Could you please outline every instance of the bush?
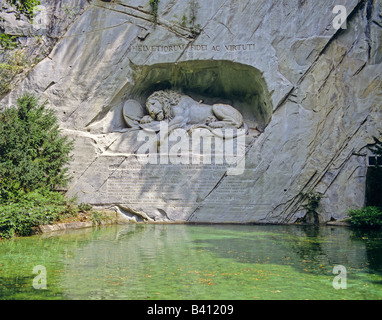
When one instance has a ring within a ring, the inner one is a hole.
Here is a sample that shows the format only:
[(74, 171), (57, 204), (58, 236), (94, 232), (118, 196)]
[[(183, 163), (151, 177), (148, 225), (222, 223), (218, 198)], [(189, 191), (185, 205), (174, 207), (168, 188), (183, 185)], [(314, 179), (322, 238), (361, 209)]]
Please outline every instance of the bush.
[(378, 207), (374, 207), (370, 206), (363, 209), (351, 210), (349, 210), (350, 222), (353, 226), (359, 227), (378, 228), (382, 226), (382, 213)]
[(76, 215), (78, 211), (76, 207), (68, 202), (62, 194), (53, 191), (39, 190), (19, 195), (18, 202), (11, 202), (0, 205), (0, 238), (9, 238), (15, 235), (22, 236), (26, 236), (31, 235), (35, 226), (46, 224), (51, 224), (64, 218)]
[(60, 131), (53, 110), (47, 110), (44, 104), (39, 106), (36, 97), (26, 94), (17, 100), (18, 108), (14, 107), (9, 108), (0, 113), (0, 190), (1, 202), (15, 201), (19, 193), (26, 193), (34, 190), (41, 189), (53, 190), (59, 186), (65, 186), (69, 179), (66, 166), (70, 159), (69, 155), (72, 148), (72, 142), (68, 142), (67, 138), (60, 136)]
[(72, 142), (68, 141), (66, 137), (62, 137), (53, 110), (46, 109), (45, 104), (39, 105), (34, 95), (26, 94), (17, 100), (18, 107), (11, 107), (0, 112), (0, 238), (8, 238), (15, 235), (24, 236), (30, 235), (34, 227), (40, 224), (49, 224), (71, 215), (78, 213), (78, 209), (65, 199), (64, 195), (56, 191), (56, 187), (64, 187), (69, 179), (66, 167), (70, 159), (69, 155), (72, 148)]

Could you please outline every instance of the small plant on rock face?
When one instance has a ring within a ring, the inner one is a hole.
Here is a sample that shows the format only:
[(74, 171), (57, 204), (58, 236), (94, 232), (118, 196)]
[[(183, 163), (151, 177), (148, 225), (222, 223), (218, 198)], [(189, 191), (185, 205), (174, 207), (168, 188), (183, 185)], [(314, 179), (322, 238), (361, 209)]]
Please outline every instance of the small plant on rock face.
[(195, 25), (195, 24), (197, 16), (198, 11), (200, 7), (198, 3), (194, 0), (191, 0), (189, 4), (190, 8), (190, 14), (189, 21), (193, 28), (197, 27)]
[(197, 16), (200, 6), (196, 0), (191, 0), (189, 3), (189, 16), (187, 16), (185, 12), (180, 19), (180, 25), (183, 27), (188, 28), (191, 32), (192, 36), (195, 37), (201, 33), (201, 25), (196, 23)]
[(8, 50), (9, 49), (13, 49), (17, 47), (17, 45), (16, 36), (12, 36), (8, 34), (2, 33), (0, 35), (0, 51)]
[(19, 14), (24, 14), (29, 20), (33, 19), (34, 13), (34, 11), (33, 13), (35, 7), (41, 4), (41, 2), (37, 0), (7, 0), (8, 3), (16, 7), (17, 10)]
[(187, 18), (186, 14), (183, 14), (182, 18), (181, 19), (181, 25), (184, 27), (186, 27), (187, 23)]
[(153, 20), (156, 25), (158, 18), (158, 8), (159, 0), (150, 0), (149, 3), (152, 9)]
[(302, 206), (306, 209), (308, 218), (309, 217), (313, 217), (314, 223), (314, 224), (318, 224), (319, 222), (319, 215), (317, 211), (320, 201), (323, 197), (323, 194), (318, 192), (313, 191), (309, 191), (307, 192), (302, 192), (301, 194), (306, 200), (307, 202)]

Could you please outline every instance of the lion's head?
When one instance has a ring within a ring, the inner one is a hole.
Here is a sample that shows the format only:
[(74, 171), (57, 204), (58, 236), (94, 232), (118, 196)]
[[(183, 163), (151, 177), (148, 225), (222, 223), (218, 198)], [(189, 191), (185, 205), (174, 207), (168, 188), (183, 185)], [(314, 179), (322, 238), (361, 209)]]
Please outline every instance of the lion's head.
[(172, 107), (178, 104), (181, 98), (181, 95), (174, 91), (170, 90), (162, 91), (157, 91), (150, 95), (147, 99), (146, 104), (146, 108), (151, 118), (158, 121), (161, 121), (165, 119), (172, 119)]

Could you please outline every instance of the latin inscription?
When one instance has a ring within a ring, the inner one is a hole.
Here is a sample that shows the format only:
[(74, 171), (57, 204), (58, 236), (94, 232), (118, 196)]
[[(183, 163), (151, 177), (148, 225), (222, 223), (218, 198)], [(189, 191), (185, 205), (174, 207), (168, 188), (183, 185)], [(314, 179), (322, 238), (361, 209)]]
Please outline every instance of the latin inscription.
[[(156, 203), (160, 198), (167, 202), (180, 201), (185, 204), (194, 202), (198, 197), (203, 198), (209, 194), (224, 175), (227, 169), (222, 166), (208, 165), (191, 166), (159, 165), (157, 166), (142, 167), (136, 166), (128, 167), (122, 166), (116, 169), (112, 166), (109, 166), (110, 175), (107, 181), (107, 197), (111, 198), (116, 197), (125, 203)], [(201, 172), (208, 179), (200, 179)]]
[(182, 52), (185, 50), (189, 50), (193, 52), (208, 52), (206, 51), (218, 52), (222, 51), (227, 52), (238, 52), (251, 51), (255, 50), (255, 44), (228, 44), (218, 45), (196, 44), (191, 45), (181, 44), (172, 44), (170, 45), (133, 45), (129, 47), (129, 51), (134, 52), (172, 53), (175, 52)]

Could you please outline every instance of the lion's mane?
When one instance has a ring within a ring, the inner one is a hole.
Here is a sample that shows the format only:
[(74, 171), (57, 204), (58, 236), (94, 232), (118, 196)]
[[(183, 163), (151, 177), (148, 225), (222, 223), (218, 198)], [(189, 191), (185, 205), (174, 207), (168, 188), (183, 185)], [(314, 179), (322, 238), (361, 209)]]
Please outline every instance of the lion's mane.
[(171, 120), (174, 116), (172, 112), (172, 107), (178, 104), (181, 99), (182, 96), (178, 93), (174, 91), (170, 90), (161, 90), (155, 92), (148, 97), (147, 101), (154, 99), (160, 102), (162, 106), (164, 114), (165, 119), (167, 119)]

